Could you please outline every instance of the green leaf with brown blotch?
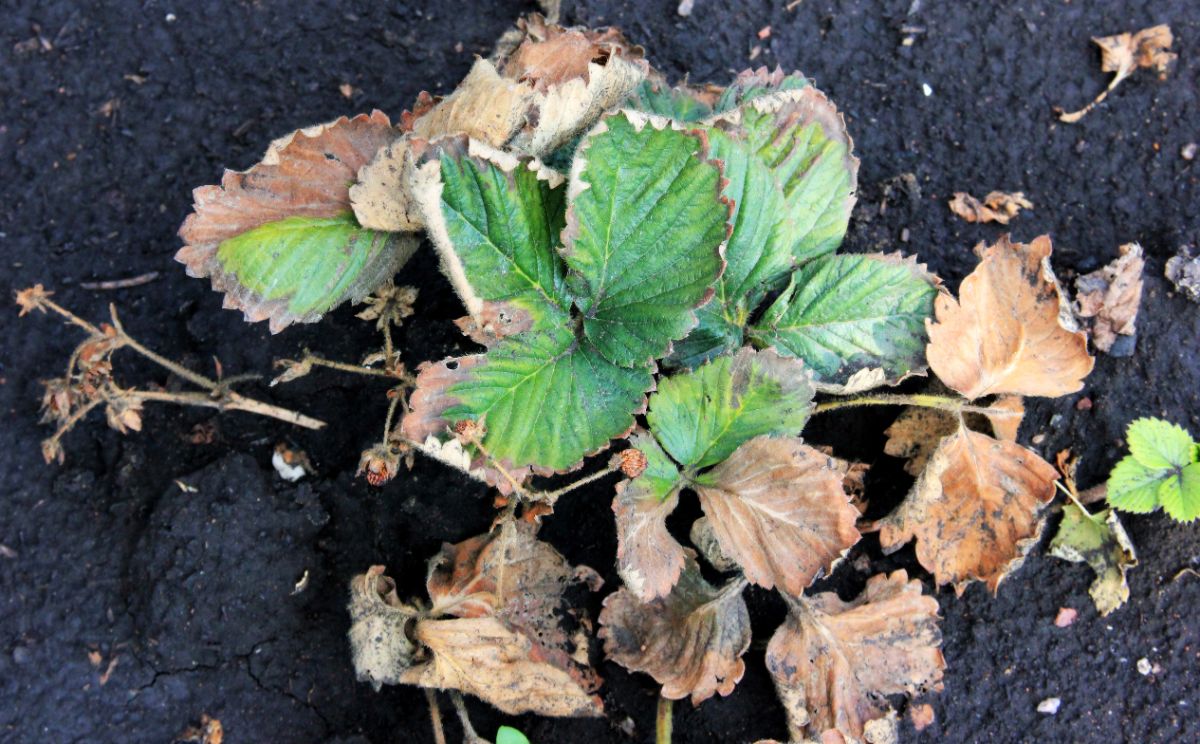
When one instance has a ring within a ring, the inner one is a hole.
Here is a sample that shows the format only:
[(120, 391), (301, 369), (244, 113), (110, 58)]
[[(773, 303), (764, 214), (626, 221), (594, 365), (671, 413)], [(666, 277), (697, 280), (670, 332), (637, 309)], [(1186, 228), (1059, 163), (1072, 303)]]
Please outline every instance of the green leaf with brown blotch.
[(676, 508), (682, 480), (677, 468), (658, 443), (648, 432), (637, 430), (630, 437), (631, 445), (646, 457), (646, 469), (635, 478), (625, 480), (617, 485), (613, 504), (618, 538), (617, 569), (627, 587), (643, 601), (663, 596), (671, 590), (683, 569), (686, 557), (684, 549), (667, 530), (666, 519)]
[(1114, 509), (1106, 509), (1091, 515), (1075, 503), (1066, 503), (1063, 508), (1063, 518), (1049, 548), (1050, 555), (1070, 561), (1087, 563), (1096, 575), (1088, 590), (1100, 615), (1108, 615), (1123, 605), (1129, 598), (1129, 589), (1126, 579), (1126, 572), (1138, 564), (1135, 550)]

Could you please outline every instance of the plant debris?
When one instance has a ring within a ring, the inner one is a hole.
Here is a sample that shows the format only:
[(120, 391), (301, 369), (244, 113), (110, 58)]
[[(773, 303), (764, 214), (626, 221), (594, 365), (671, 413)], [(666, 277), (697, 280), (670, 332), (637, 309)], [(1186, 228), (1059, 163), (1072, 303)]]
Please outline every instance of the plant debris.
[(954, 214), (971, 223), (979, 222), (984, 223), (995, 222), (1005, 225), (1023, 209), (1033, 209), (1033, 204), (1020, 192), (1009, 193), (997, 191), (992, 191), (985, 196), (982, 202), (966, 192), (956, 192), (948, 205)]
[(1073, 562), (1088, 563), (1096, 576), (1089, 589), (1093, 602), (1102, 616), (1108, 615), (1125, 604), (1130, 596), (1125, 574), (1138, 563), (1136, 552), (1114, 509), (1104, 509), (1094, 514), (1088, 513), (1083, 507), (1073, 503), (1064, 504), (1062, 521), (1049, 549), (1049, 555)]
[(1121, 245), (1119, 257), (1105, 267), (1076, 279), (1076, 316), (1088, 321), (1093, 344), (1100, 350), (1117, 357), (1132, 356), (1134, 349), (1136, 334), (1136, 322), (1143, 286), (1142, 276), (1144, 268), (1143, 250), (1138, 243)]
[(1091, 41), (1101, 48), (1101, 71), (1114, 73), (1114, 77), (1106, 88), (1090, 103), (1078, 111), (1067, 113), (1058, 108), (1060, 121), (1073, 123), (1078, 121), (1106, 98), (1109, 93), (1126, 78), (1139, 68), (1152, 68), (1158, 71), (1160, 79), (1165, 79), (1168, 68), (1178, 55), (1168, 51), (1174, 42), (1170, 26), (1163, 24), (1132, 33), (1128, 32), (1106, 37), (1093, 37)]
[(1166, 263), (1164, 275), (1175, 286), (1176, 290), (1181, 292), (1193, 302), (1200, 302), (1200, 257), (1193, 257), (1185, 250), (1181, 250), (1179, 254), (1170, 258)]

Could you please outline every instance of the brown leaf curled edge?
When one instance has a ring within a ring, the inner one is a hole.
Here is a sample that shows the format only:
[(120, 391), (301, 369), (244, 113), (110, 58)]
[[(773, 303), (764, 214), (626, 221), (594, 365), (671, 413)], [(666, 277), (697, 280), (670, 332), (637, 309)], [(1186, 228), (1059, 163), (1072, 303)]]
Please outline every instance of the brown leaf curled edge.
[(1101, 64), (1102, 71), (1115, 73), (1111, 82), (1093, 101), (1078, 111), (1067, 113), (1059, 109), (1059, 120), (1068, 123), (1073, 123), (1078, 121), (1106, 98), (1113, 89), (1138, 68), (1153, 68), (1157, 70), (1161, 79), (1165, 79), (1167, 69), (1178, 56), (1168, 51), (1173, 43), (1173, 35), (1168, 25), (1162, 24), (1132, 33), (1128, 32), (1106, 37), (1093, 37), (1091, 41), (1100, 47), (1102, 57)]
[(1092, 340), (1098, 349), (1116, 356), (1130, 356), (1133, 352), (1133, 340), (1136, 333), (1136, 322), (1143, 286), (1144, 259), (1142, 247), (1136, 243), (1121, 245), (1119, 257), (1109, 264), (1076, 280), (1076, 314), (1090, 325)]
[(1005, 225), (1023, 209), (1033, 209), (1034, 204), (1025, 198), (1022, 192), (1009, 193), (997, 191), (992, 191), (985, 196), (982, 202), (966, 192), (956, 192), (949, 205), (952, 212), (966, 221), (983, 223), (996, 222)]
[(824, 744), (866, 741), (895, 741), (895, 717), (884, 696), (898, 694), (914, 696), (930, 690), (940, 690), (944, 667), (936, 599), (922, 594), (921, 582), (909, 579), (904, 569), (888, 575), (882, 574), (870, 578), (862, 594), (846, 603), (831, 591), (791, 602), (792, 611), (769, 642), (765, 660), (787, 714), (791, 740), (809, 741), (816, 737)]
[(1060, 289), (1048, 262), (1053, 248), (1047, 235), (1034, 239), (1030, 244), (1014, 243), (1005, 235), (995, 245), (976, 247), (982, 258), (978, 266), (961, 284), (958, 301), (944, 293), (935, 299), (936, 320), (925, 320), (930, 339), (926, 352), (930, 367), (940, 380), (971, 400), (995, 393), (1055, 397), (1079, 391), (1096, 360), (1087, 353), (1087, 336), (1074, 327), (1069, 308), (1064, 307)]
[(905, 501), (881, 523), (880, 542), (885, 552), (893, 552), (915, 537), (917, 557), (923, 566), (933, 573), (938, 584), (952, 583), (960, 595), (972, 580), (983, 580), (994, 593), (1002, 580), (1020, 565), (1026, 553), (1039, 538), (1043, 523), (1038, 513), (1054, 497), (1058, 471), (1035, 453), (1015, 443), (1003, 441), (960, 427), (957, 432), (943, 439)]
[(748, 611), (742, 594), (746, 581), (738, 578), (721, 588), (712, 587), (702, 576), (694, 555), (689, 551), (687, 563), (674, 587), (668, 596), (643, 604), (626, 587), (606, 598), (600, 620), (605, 652), (609, 658), (629, 670), (648, 673), (662, 685), (662, 697), (679, 700), (690, 695), (693, 704), (697, 705), (717, 693), (724, 696), (731, 693), (744, 674), (745, 666), (741, 658), (749, 646), (751, 635)]

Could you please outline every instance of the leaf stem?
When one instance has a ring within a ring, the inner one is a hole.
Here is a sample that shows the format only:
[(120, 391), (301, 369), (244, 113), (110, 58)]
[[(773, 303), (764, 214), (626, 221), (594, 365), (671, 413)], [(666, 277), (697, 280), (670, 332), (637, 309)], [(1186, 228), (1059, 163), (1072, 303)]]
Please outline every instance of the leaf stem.
[(879, 405), (912, 406), (933, 408), (962, 413), (974, 413), (997, 417), (1017, 416), (1022, 414), (1014, 411), (971, 405), (963, 398), (924, 394), (905, 395), (901, 394), (882, 394), (862, 396), (822, 402), (814, 408), (814, 414), (843, 408)]
[(110, 303), (109, 308), (113, 325), (119, 334), (123, 343), (141, 355), (180, 377), (198, 386), (211, 391), (217, 391), (220, 386), (217, 382), (184, 367), (156, 353), (143, 345), (127, 333), (120, 322), (115, 305)]
[(440, 709), (437, 700), (435, 691), (428, 688), (424, 688), (425, 695), (428, 703), (435, 744), (447, 744), (442, 721)]
[(215, 397), (207, 393), (194, 392), (174, 393), (165, 391), (125, 390), (124, 395), (135, 400), (147, 402), (161, 402), (215, 408), (221, 410), (235, 410), (265, 416), (310, 429), (317, 430), (326, 426), (325, 422), (291, 410), (246, 397), (231, 391)]
[(307, 362), (317, 366), (321, 366), (345, 372), (367, 376), (380, 377), (391, 379), (407, 379), (406, 377), (398, 375), (387, 369), (379, 369), (326, 359), (312, 354), (306, 351), (300, 363)]
[(570, 492), (604, 478), (620, 469), (620, 464), (611, 463), (605, 468), (556, 490), (548, 492), (533, 492), (529, 495), (536, 500), (544, 501), (553, 506), (558, 498)]
[(655, 744), (670, 744), (672, 736), (673, 718), (673, 701), (660, 694), (657, 706)]

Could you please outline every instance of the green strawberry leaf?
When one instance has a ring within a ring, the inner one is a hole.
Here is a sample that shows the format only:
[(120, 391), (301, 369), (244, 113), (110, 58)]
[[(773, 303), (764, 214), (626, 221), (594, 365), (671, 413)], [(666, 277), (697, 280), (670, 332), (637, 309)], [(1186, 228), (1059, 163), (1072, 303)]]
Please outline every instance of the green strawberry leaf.
[(664, 80), (648, 78), (642, 82), (625, 103), (625, 107), (639, 111), (672, 119), (679, 122), (699, 122), (712, 114), (712, 107), (698, 96), (700, 91), (687, 85), (668, 86)]
[(484, 419), (486, 427), (484, 446), (493, 457), (516, 466), (532, 465), (551, 470), (570, 469), (586, 456), (604, 448), (612, 438), (621, 436), (634, 425), (634, 415), (644, 409), (645, 393), (654, 385), (650, 368), (623, 368), (606, 361), (590, 344), (579, 342), (567, 328), (552, 328), (542, 332), (528, 332), (502, 339), (488, 351), (482, 364), (460, 365), (463, 375), (446, 389), (446, 395), (456, 401), (442, 414), (449, 422)]
[(603, 118), (581, 145), (572, 167), (563, 255), (573, 274), (568, 278), (583, 316), (583, 332), (601, 355), (615, 364), (637, 368), (667, 353), (672, 342), (685, 336), (696, 323), (694, 309), (707, 301), (724, 265), (720, 250), (726, 237), (729, 203), (722, 197), (720, 166), (710, 161), (703, 139), (675, 129), (663, 120), (651, 120), (635, 112), (623, 112)]
[(747, 69), (738, 74), (733, 83), (725, 89), (713, 108), (716, 113), (728, 111), (759, 97), (786, 91), (803, 89), (810, 85), (810, 81), (799, 72), (785, 75), (780, 67), (770, 72), (765, 66), (757, 69)]
[(368, 230), (361, 227), (350, 212), (334, 217), (295, 216), (264, 224), (222, 241), (215, 252), (216, 267), (212, 270), (213, 287), (230, 294), (253, 321), (269, 316), (273, 332), (293, 322), (311, 322), (347, 300), (359, 301), (391, 278), (417, 247), (414, 236)]
[(814, 392), (807, 373), (800, 362), (784, 358), (769, 350), (756, 352), (747, 347), (734, 356), (719, 358), (693, 371), (661, 380), (657, 391), (651, 397), (647, 420), (655, 436), (673, 458), (687, 468), (702, 468), (721, 462), (743, 443), (759, 435), (798, 435), (809, 417)]
[[(835, 255), (806, 264), (794, 273), (790, 285), (750, 331), (750, 336), (759, 347), (775, 347), (781, 353), (803, 359), (818, 382), (845, 387), (855, 374), (872, 377), (874, 384), (892, 381), (923, 369), (926, 340), (925, 319), (931, 316), (938, 281), (913, 259), (904, 259), (896, 255)], [(870, 373), (881, 368), (882, 375)]]
[(1200, 517), (1200, 463), (1192, 463), (1173, 473), (1159, 486), (1158, 499), (1166, 513), (1178, 522), (1190, 522)]
[(423, 154), (413, 179), (413, 193), (445, 270), (467, 308), (475, 327), (500, 337), (527, 330), (564, 325), (571, 305), (566, 291), (564, 267), (557, 254), (560, 234), (565, 223), (565, 188), (562, 177), (528, 158), (520, 159), (461, 136), (442, 140)]
[(509, 726), (499, 726), (494, 744), (530, 744), (529, 739), (519, 730)]
[(712, 359), (732, 352), (743, 346), (744, 338), (743, 328), (740, 324), (726, 317), (723, 305), (715, 298), (696, 312), (698, 324), (684, 339), (675, 343), (670, 354), (664, 361), (665, 365), (672, 368), (680, 368), (693, 369)]
[(1107, 501), (1113, 506), (1123, 511), (1133, 513), (1150, 513), (1159, 506), (1159, 488), (1171, 474), (1171, 470), (1147, 468), (1130, 455), (1119, 461), (1110, 474), (1107, 486)]
[(1179, 426), (1159, 419), (1149, 418), (1141, 418), (1132, 422), (1127, 429), (1127, 439), (1131, 455), (1141, 464), (1148, 468), (1180, 468), (1194, 461), (1196, 444), (1189, 433)]

